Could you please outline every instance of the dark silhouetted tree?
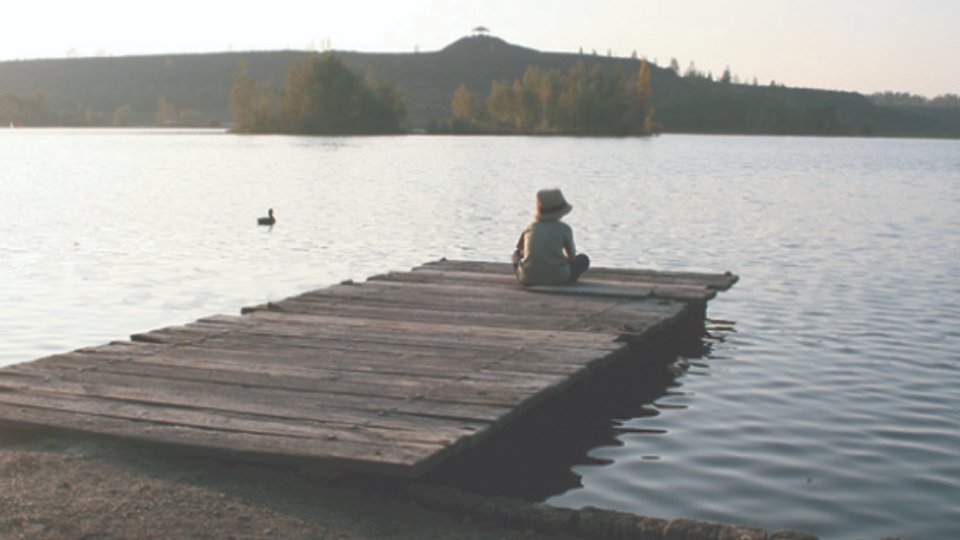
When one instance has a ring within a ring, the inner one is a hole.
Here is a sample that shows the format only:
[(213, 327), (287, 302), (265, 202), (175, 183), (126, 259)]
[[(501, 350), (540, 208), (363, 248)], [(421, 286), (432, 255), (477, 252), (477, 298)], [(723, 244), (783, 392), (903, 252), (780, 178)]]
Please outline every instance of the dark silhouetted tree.
[[(594, 65), (588, 75), (582, 61), (571, 67), (565, 76), (554, 70), (545, 70), (535, 66), (529, 66), (522, 77), (509, 84), (505, 81), (493, 81), (486, 99), (486, 117), (479, 127), (486, 131), (513, 133), (562, 133), (588, 135), (632, 135), (645, 134), (656, 124), (652, 122), (650, 71), (649, 63), (644, 59), (637, 73), (628, 77), (618, 68), (608, 75), (601, 64)], [(452, 125), (453, 130), (462, 129), (472, 100), (462, 84), (454, 93), (451, 103)]]
[(234, 78), (234, 82), (230, 92), (230, 106), (234, 121), (236, 131), (254, 131), (257, 106), (257, 81), (249, 74), (249, 62), (240, 59)]
[(273, 131), (308, 134), (366, 134), (399, 132), (405, 113), (403, 97), (392, 85), (378, 82), (371, 76), (362, 78), (352, 72), (341, 59), (332, 53), (327, 52), (304, 59), (289, 70), (279, 99), (275, 101), (271, 85), (254, 82), (242, 64), (237, 73), (231, 93), (231, 103), (238, 131), (251, 131), (256, 132)]
[(719, 82), (723, 84), (730, 84), (732, 81), (731, 69), (727, 66), (720, 77)]
[(177, 110), (174, 104), (170, 102), (168, 102), (164, 96), (160, 96), (158, 100), (155, 116), (155, 123), (160, 126), (172, 125), (177, 122)]
[(398, 132), (404, 114), (402, 100), (397, 92), (387, 85), (372, 87), (369, 80), (365, 81), (351, 72), (344, 62), (331, 52), (305, 59), (289, 71), (284, 87), (280, 107), (280, 131), (313, 134), (352, 134)]
[(467, 90), (465, 84), (461, 83), (455, 91), (451, 103), (451, 111), (454, 118), (468, 122), (475, 122), (477, 118), (473, 94)]
[(112, 116), (112, 125), (119, 127), (130, 126), (133, 122), (133, 111), (130, 105), (124, 105), (115, 109)]

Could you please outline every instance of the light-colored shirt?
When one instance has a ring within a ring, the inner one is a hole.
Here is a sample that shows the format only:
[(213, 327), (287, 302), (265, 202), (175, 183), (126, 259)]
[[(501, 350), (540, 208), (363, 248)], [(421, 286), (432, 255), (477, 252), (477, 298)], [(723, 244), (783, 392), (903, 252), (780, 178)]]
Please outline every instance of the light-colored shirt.
[(572, 229), (568, 224), (558, 220), (533, 221), (523, 231), (520, 241), (522, 252), (519, 273), (523, 283), (529, 285), (554, 285), (566, 283), (570, 277), (570, 267), (567, 259), (576, 256), (576, 251)]

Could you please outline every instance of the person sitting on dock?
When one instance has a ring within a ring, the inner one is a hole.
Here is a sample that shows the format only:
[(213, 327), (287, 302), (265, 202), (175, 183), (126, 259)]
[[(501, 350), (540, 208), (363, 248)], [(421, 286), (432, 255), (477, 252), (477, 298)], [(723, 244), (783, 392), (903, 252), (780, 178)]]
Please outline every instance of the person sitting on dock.
[(589, 268), (590, 260), (586, 254), (577, 254), (571, 226), (559, 220), (573, 209), (571, 205), (567, 202), (560, 189), (544, 189), (537, 192), (535, 218), (524, 230), (520, 236), (513, 254), (513, 265), (518, 281), (525, 285), (556, 285), (574, 283)]

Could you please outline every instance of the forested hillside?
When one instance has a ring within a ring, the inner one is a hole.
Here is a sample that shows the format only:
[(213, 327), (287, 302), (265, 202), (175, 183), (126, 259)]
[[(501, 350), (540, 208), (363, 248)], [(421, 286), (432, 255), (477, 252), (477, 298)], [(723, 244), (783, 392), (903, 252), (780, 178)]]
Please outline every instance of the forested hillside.
[[(231, 125), (230, 92), (241, 61), (247, 64), (250, 76), (282, 88), (289, 70), (314, 52), (284, 51), (105, 58), (86, 58), (0, 62), (0, 122), (25, 125)], [(665, 132), (814, 134), (960, 137), (960, 116), (956, 108), (878, 104), (858, 93), (789, 88), (777, 85), (738, 84), (724, 77), (715, 81), (700, 74), (687, 74), (650, 64), (649, 73), (653, 118)], [(337, 51), (337, 55), (355, 72), (392, 85), (402, 93), (406, 114), (403, 129), (416, 130), (439, 126), (452, 119), (451, 102), (459, 86), (484, 101), (496, 81), (508, 87), (521, 80), (529, 67), (566, 75), (579, 64), (586, 74), (599, 69), (609, 77), (637, 75), (642, 59), (583, 54), (539, 52), (487, 36), (470, 36), (457, 41), (440, 51), (396, 54)]]

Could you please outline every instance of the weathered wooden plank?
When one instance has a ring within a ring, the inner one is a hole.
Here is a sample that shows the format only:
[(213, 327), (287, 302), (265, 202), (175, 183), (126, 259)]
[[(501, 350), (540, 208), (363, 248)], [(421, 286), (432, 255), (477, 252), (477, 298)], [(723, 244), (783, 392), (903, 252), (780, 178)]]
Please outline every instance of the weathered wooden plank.
[[(238, 335), (232, 340), (209, 341), (197, 347), (201, 352), (234, 357), (246, 353), (254, 354), (253, 360), (261, 362), (267, 361), (302, 367), (333, 367), (349, 370), (370, 371), (369, 367), (402, 373), (409, 367), (442, 368), (456, 372), (499, 364), (504, 365), (516, 364), (519, 373), (530, 371), (523, 365), (548, 366), (583, 365), (583, 353), (604, 353), (618, 349), (619, 345), (611, 342), (587, 346), (565, 348), (554, 344), (533, 343), (528, 346), (511, 348), (474, 345), (471, 349), (457, 349), (453, 347), (433, 347), (424, 344), (391, 342), (387, 340), (362, 341), (356, 336), (346, 339), (329, 339), (317, 340), (307, 339), (254, 337), (248, 340), (246, 335)], [(191, 352), (195, 346), (186, 345), (168, 349), (169, 354), (178, 355), (182, 351)]]
[(531, 311), (526, 313), (511, 309), (507, 310), (500, 304), (497, 309), (477, 310), (469, 310), (468, 306), (441, 304), (430, 306), (407, 305), (399, 306), (388, 302), (353, 304), (311, 302), (305, 305), (286, 304), (283, 309), (247, 310), (251, 313), (258, 312), (262, 313), (321, 314), (328, 316), (394, 320), (399, 319), (414, 322), (445, 322), (449, 324), (457, 324), (479, 326), (517, 328), (528, 328), (537, 330), (562, 329), (574, 324), (585, 316), (583, 313), (572, 313), (564, 311), (539, 312)]
[(600, 267), (594, 267), (588, 271), (598, 279), (605, 280), (629, 281), (634, 280), (648, 280), (656, 283), (676, 285), (692, 285), (703, 286), (720, 291), (730, 289), (740, 278), (730, 272), (722, 273), (706, 273), (675, 271), (660, 271), (641, 269), (631, 269)]
[[(496, 372), (473, 373), (457, 378), (390, 376), (378, 373), (341, 372), (321, 378), (284, 378), (272, 377), (267, 380), (252, 374), (220, 373), (222, 379), (231, 382), (218, 384), (211, 376), (198, 385), (189, 378), (194, 372), (166, 368), (161, 364), (119, 363), (95, 370), (75, 371), (61, 370), (56, 373), (57, 379), (85, 383), (92, 387), (129, 386), (131, 390), (145, 395), (163, 390), (186, 393), (197, 399), (215, 399), (219, 396), (204, 396), (204, 389), (213, 390), (223, 395), (237, 394), (237, 400), (252, 399), (261, 394), (275, 395), (298, 402), (311, 394), (325, 394), (330, 400), (316, 400), (327, 406), (335, 405), (336, 397), (342, 394), (360, 396), (373, 395), (398, 399), (421, 400), (442, 403), (514, 406), (538, 391), (553, 384), (562, 384), (568, 376), (562, 375), (527, 375), (522, 379)], [(42, 375), (49, 372), (49, 367), (24, 365), (17, 372), (23, 374)]]
[(131, 341), (113, 342), (0, 370), (0, 420), (70, 429), (199, 448), (218, 453), (269, 456), (282, 459), (310, 459), (357, 470), (415, 476), (463, 448), (480, 441), (547, 398), (582, 380), (593, 370), (627, 356), (622, 339), (642, 339), (684, 318), (719, 290), (733, 285), (737, 276), (592, 269), (582, 284), (538, 294), (516, 284), (510, 264), (443, 260), (401, 273), (389, 273), (358, 284), (347, 283), (242, 310), (241, 316), (215, 315), (191, 323), (135, 334)]
[[(597, 293), (609, 296), (622, 296), (630, 298), (644, 298), (652, 296), (685, 300), (692, 299), (706, 300), (715, 296), (716, 290), (710, 287), (711, 279), (696, 280), (683, 278), (666, 278), (659, 274), (636, 276), (627, 274), (606, 272), (602, 270), (584, 276), (579, 283), (551, 288), (551, 292), (565, 292), (564, 288), (581, 289), (594, 286), (603, 289), (618, 287), (626, 289), (625, 294), (619, 294), (615, 291), (609, 292), (603, 291)], [(450, 271), (423, 269), (413, 272), (392, 272), (372, 277), (371, 280), (433, 284), (469, 284), (473, 286), (487, 286), (501, 288), (535, 290), (544, 290), (536, 287), (522, 287), (511, 274), (490, 272)], [(588, 294), (583, 291), (574, 291), (573, 294)], [(647, 288), (647, 294), (640, 293)]]
[[(531, 297), (522, 291), (489, 289), (484, 287), (468, 287), (433, 284), (404, 284), (396, 282), (380, 281), (340, 288), (326, 289), (303, 294), (280, 302), (274, 302), (269, 305), (279, 308), (287, 304), (318, 302), (326, 304), (339, 302), (374, 306), (383, 304), (404, 306), (434, 306), (446, 311), (481, 310), (503, 313), (506, 308), (535, 313), (561, 312), (571, 310), (588, 310), (604, 307), (603, 301), (575, 301), (566, 297)], [(364, 294), (358, 294), (356, 290), (362, 290)]]
[(634, 299), (663, 298), (696, 301), (706, 301), (715, 297), (716, 291), (704, 288), (670, 286), (653, 284), (606, 281), (584, 281), (569, 285), (555, 286), (542, 285), (526, 287), (529, 291), (534, 292), (578, 296), (595, 296)]
[[(178, 402), (169, 395), (156, 396), (156, 389), (152, 384), (149, 392), (145, 392), (140, 388), (129, 389), (128, 393), (119, 393), (118, 387), (122, 387), (124, 381), (100, 381), (108, 383), (109, 391), (114, 392), (108, 396), (115, 399), (125, 399), (134, 400), (139, 403), (156, 398), (160, 405), (169, 405), (172, 401), (182, 406), (197, 407), (199, 403), (206, 404), (203, 400), (205, 393), (211, 390), (210, 385), (201, 385), (194, 391), (203, 395), (181, 395), (183, 391), (182, 387), (175, 388), (174, 391), (181, 392), (174, 397), (182, 399)], [(251, 395), (249, 388), (243, 391), (243, 400), (239, 405), (235, 403), (223, 405), (222, 401), (217, 403), (229, 410), (243, 410), (243, 406)], [(89, 396), (91, 390), (91, 386), (82, 386), (83, 394)], [(295, 402), (290, 404), (292, 411), (299, 411), (300, 404)], [(275, 404), (278, 396), (274, 394), (265, 397), (271, 400), (271, 404)], [(378, 415), (374, 420), (379, 423), (392, 420), (383, 418)], [(279, 414), (277, 410), (269, 409), (270, 416), (275, 416)], [(48, 381), (43, 382), (47, 385), (55, 384), (61, 386), (66, 383), (60, 382), (52, 383)], [(463, 428), (463, 423), (458, 421), (458, 430)], [(400, 412), (410, 407), (401, 405)], [(350, 416), (348, 421), (361, 421)], [(262, 409), (258, 408), (253, 412), (263, 413)], [(217, 394), (221, 399), (223, 392), (218, 391)], [(293, 412), (294, 416), (299, 416), (301, 412)], [(445, 414), (442, 407), (438, 414)], [(78, 387), (73, 387), (74, 391), (79, 392)], [(391, 428), (396, 429), (396, 425), (390, 424)], [(421, 426), (422, 422), (418, 422), (414, 425)], [(428, 427), (432, 432), (435, 427)], [(324, 415), (329, 414), (324, 410)]]
[[(697, 284), (702, 283), (706, 286), (722, 290), (727, 290), (735, 284), (739, 278), (730, 272), (722, 273), (708, 273), (677, 271), (663, 271), (644, 269), (632, 269), (599, 267), (593, 266), (585, 276), (595, 276), (599, 279), (611, 278), (624, 280), (631, 279), (652, 279), (662, 283), (684, 283)], [(510, 263), (503, 262), (470, 261), (456, 260), (442, 260), (426, 263), (413, 269), (413, 272), (424, 270), (461, 271), (479, 273), (492, 273), (504, 275), (511, 275), (513, 271)]]
[[(280, 350), (300, 350), (307, 357), (313, 353), (318, 355), (325, 351), (331, 350), (371, 352), (382, 351), (395, 358), (403, 353), (420, 353), (450, 356), (451, 360), (484, 356), (491, 358), (498, 358), (517, 349), (542, 351), (547, 353), (562, 350), (561, 346), (549, 343), (543, 344), (536, 343), (504, 344), (491, 339), (481, 341), (476, 339), (466, 340), (459, 344), (453, 337), (442, 339), (434, 338), (420, 340), (418, 336), (346, 334), (319, 336), (275, 335), (239, 332), (229, 336), (197, 340), (182, 340), (165, 342), (171, 346), (201, 346), (213, 349), (238, 350), (260, 350), (268, 354)], [(582, 352), (597, 351), (607, 352), (616, 344), (577, 348)]]
[[(289, 303), (302, 302), (348, 302), (358, 305), (376, 305), (388, 302), (393, 305), (436, 306), (448, 311), (479, 310), (491, 309), (503, 313), (505, 308), (515, 309), (536, 313), (538, 309), (559, 311), (570, 310), (589, 310), (604, 306), (602, 301), (589, 302), (585, 301), (578, 302), (566, 297), (531, 297), (522, 290), (489, 288), (485, 287), (422, 283), (406, 283), (395, 281), (380, 281), (353, 287), (366, 290), (364, 295), (358, 295), (353, 291), (333, 291), (324, 289), (289, 299)], [(279, 306), (288, 301), (272, 303)]]
[[(343, 396), (338, 396), (325, 402), (311, 400), (309, 394), (279, 390), (267, 391), (230, 385), (199, 384), (181, 380), (175, 384), (159, 379), (135, 379), (104, 373), (97, 374), (96, 381), (88, 381), (81, 377), (66, 375), (55, 378), (46, 378), (41, 375), (21, 371), (17, 377), (5, 378), (0, 384), (0, 395), (41, 394), (45, 396), (78, 396), (129, 403), (138, 403), (144, 408), (167, 407), (224, 412), (232, 412), (273, 418), (298, 419), (334, 427), (351, 428), (362, 426), (411, 432), (425, 430), (439, 434), (454, 428), (456, 432), (472, 432), (506, 414), (511, 409), (503, 407), (488, 419), (482, 420), (436, 416), (432, 417), (398, 413), (406, 403), (398, 402), (390, 407), (377, 410), (338, 405)], [(140, 387), (134, 386), (137, 381), (150, 383)]]
[(372, 276), (367, 280), (372, 282), (385, 281), (394, 281), (431, 284), (451, 284), (468, 285), (476, 287), (489, 287), (517, 292), (522, 292), (522, 286), (517, 280), (512, 271), (506, 272), (473, 272), (465, 270), (446, 270), (427, 268), (422, 268), (415, 271), (407, 272), (399, 272), (395, 271)]
[[(372, 310), (380, 308), (401, 310), (418, 309), (434, 311), (440, 314), (451, 312), (451, 318), (469, 309), (473, 316), (479, 314), (495, 319), (507, 313), (516, 317), (511, 323), (518, 324), (522, 327), (535, 327), (542, 322), (546, 328), (557, 328), (553, 323), (567, 327), (574, 326), (579, 318), (587, 317), (610, 307), (611, 299), (584, 297), (575, 298), (559, 295), (537, 295), (521, 294), (522, 302), (517, 302), (511, 293), (510, 302), (492, 301), (488, 296), (478, 299), (459, 297), (450, 300), (433, 291), (426, 293), (417, 290), (387, 289), (380, 295), (367, 299), (351, 301), (353, 305), (366, 307)], [(273, 309), (280, 312), (313, 312), (325, 310), (329, 304), (336, 305), (340, 301), (334, 297), (318, 296), (302, 296), (297, 299), (273, 304)], [(638, 300), (638, 308), (649, 305), (653, 311), (659, 311), (658, 300)], [(507, 324), (495, 324), (502, 327)]]
[[(501, 416), (509, 408), (503, 405), (481, 404), (444, 403), (442, 412), (425, 394), (412, 392), (408, 389), (390, 387), (378, 392), (371, 386), (341, 384), (324, 388), (316, 381), (294, 375), (278, 376), (271, 372), (250, 374), (218, 369), (216, 365), (199, 362), (195, 359), (191, 362), (178, 362), (167, 357), (158, 358), (153, 361), (165, 363), (169, 369), (163, 371), (162, 364), (153, 363), (147, 358), (134, 358), (128, 362), (97, 363), (84, 358), (74, 360), (62, 359), (58, 365), (47, 363), (37, 366), (25, 366), (8, 374), (44, 376), (48, 379), (58, 381), (77, 381), (90, 385), (116, 384), (123, 387), (155, 389), (162, 386), (173, 386), (174, 390), (187, 391), (192, 383), (204, 384), (208, 390), (215, 390), (224, 385), (235, 385), (243, 391), (254, 389), (269, 391), (277, 390), (277, 396), (284, 396), (283, 392), (294, 393), (290, 399), (293, 406), (300, 407), (303, 399), (309, 398), (309, 407), (322, 408), (353, 409), (381, 414), (385, 411), (402, 410), (412, 415), (491, 421)], [(21, 379), (17, 384), (28, 384)], [(279, 403), (279, 398), (270, 403)], [(126, 376), (128, 380), (117, 379)]]
[(252, 306), (245, 308), (245, 314), (257, 311), (272, 311), (282, 313), (323, 313), (333, 316), (360, 316), (368, 318), (391, 318), (399, 316), (412, 321), (431, 322), (439, 319), (457, 323), (490, 326), (541, 329), (557, 328), (557, 325), (568, 325), (606, 306), (602, 305), (575, 305), (572, 301), (569, 305), (542, 304), (538, 305), (483, 301), (482, 304), (464, 298), (448, 299), (437, 297), (430, 300), (401, 298), (396, 295), (384, 295), (378, 298), (366, 299), (347, 304), (333, 298), (311, 298), (274, 303), (268, 308), (264, 306)]
[[(461, 350), (451, 347), (440, 348), (411, 344), (397, 345), (388, 341), (298, 340), (292, 338), (271, 340), (258, 338), (214, 342), (210, 341), (197, 345), (186, 345), (168, 349), (172, 351), (187, 351), (194, 346), (215, 355), (249, 353), (262, 355), (261, 362), (277, 361), (305, 367), (321, 364), (328, 358), (336, 359), (353, 353), (357, 362), (381, 363), (393, 360), (399, 365), (404, 360), (430, 363), (433, 359), (446, 358), (447, 368), (455, 370), (477, 365), (485, 366), (501, 362), (507, 363), (511, 361), (521, 363), (527, 358), (532, 358), (531, 362), (554, 362), (558, 365), (577, 362), (577, 358), (569, 358), (574, 354), (581, 354), (576, 351), (564, 351), (557, 348), (544, 347), (536, 349), (516, 349), (490, 348), (483, 350)], [(374, 359), (380, 354), (384, 358), (379, 362)], [(207, 356), (200, 356), (201, 361)]]
[(52, 412), (65, 411), (84, 413), (96, 421), (97, 417), (123, 419), (140, 422), (146, 426), (161, 424), (243, 433), (305, 438), (344, 444), (353, 452), (357, 446), (390, 444), (408, 445), (419, 447), (426, 445), (450, 446), (473, 434), (476, 429), (464, 429), (454, 425), (431, 429), (424, 425), (423, 429), (415, 430), (357, 424), (339, 424), (298, 417), (279, 417), (213, 409), (182, 407), (163, 403), (146, 406), (141, 402), (119, 400), (84, 394), (35, 390), (31, 392), (0, 392), (0, 403), (17, 406), (27, 406)]
[[(448, 359), (441, 356), (415, 358), (411, 361), (392, 364), (385, 360), (351, 358), (349, 350), (342, 351), (336, 364), (328, 362), (325, 356), (304, 357), (288, 353), (277, 353), (267, 348), (264, 353), (243, 349), (231, 351), (176, 347), (126, 358), (114, 356), (100, 357), (93, 352), (56, 356), (25, 365), (21, 369), (120, 372), (176, 378), (191, 378), (240, 384), (309, 390), (320, 384), (328, 384), (324, 391), (369, 393), (384, 385), (383, 395), (403, 397), (402, 391), (411, 386), (407, 379), (416, 381), (451, 380), (476, 388), (480, 385), (494, 385), (505, 391), (516, 385), (511, 381), (523, 381), (522, 388), (535, 384), (552, 382), (577, 371), (576, 350), (558, 350), (554, 353), (518, 350), (499, 357), (481, 357), (457, 361), (457, 370), (452, 370)], [(599, 362), (616, 348), (605, 348), (590, 357)], [(591, 363), (580, 360), (579, 371)], [(530, 358), (543, 359), (530, 367)], [(264, 361), (270, 354), (271, 362)], [(549, 361), (555, 364), (551, 370)]]
[(334, 441), (223, 431), (177, 425), (150, 424), (126, 419), (93, 416), (68, 410), (58, 409), (52, 412), (38, 407), (3, 405), (0, 409), (0, 415), (4, 420), (39, 427), (51, 427), (74, 431), (82, 431), (162, 444), (182, 446), (228, 455), (258, 456), (262, 459), (312, 460), (335, 467), (400, 476), (415, 476), (421, 473), (430, 462), (441, 459), (450, 447), (439, 445), (426, 445), (419, 447), (392, 445), (377, 445), (364, 448), (354, 445), (342, 450)]
[(263, 339), (280, 339), (292, 345), (316, 343), (329, 340), (388, 342), (393, 345), (409, 345), (483, 350), (488, 351), (534, 345), (545, 348), (560, 348), (577, 343), (581, 348), (607, 346), (617, 336), (571, 331), (518, 331), (514, 329), (359, 319), (353, 318), (330, 318), (317, 315), (313, 316), (315, 323), (300, 317), (278, 317), (268, 314), (252, 315), (261, 317), (258, 324), (213, 331), (200, 325), (164, 328), (133, 336), (133, 340), (174, 345), (182, 345), (203, 343), (240, 342)]
[[(205, 347), (180, 346), (164, 349), (163, 357), (216, 362), (223, 360), (230, 363), (250, 362), (262, 370), (281, 369), (285, 366), (294, 369), (322, 368), (351, 371), (417, 374), (435, 371), (448, 374), (475, 369), (491, 369), (513, 372), (518, 375), (545, 370), (560, 373), (567, 372), (571, 366), (584, 366), (584, 348), (562, 349), (554, 347), (524, 348), (502, 351), (497, 354), (479, 354), (475, 351), (438, 350), (427, 347), (400, 347), (387, 343), (363, 343), (362, 347), (353, 342), (330, 340), (311, 342), (309, 347), (295, 347), (285, 339), (278, 345), (259, 340), (251, 344), (225, 343), (219, 344), (207, 343)], [(615, 350), (612, 345), (591, 349), (598, 351)]]
[[(579, 306), (578, 313), (569, 314), (561, 311), (551, 311), (538, 316), (532, 314), (527, 318), (515, 318), (516, 325), (498, 324), (493, 325), (472, 323), (460, 319), (457, 315), (474, 316), (477, 312), (463, 311), (448, 312), (432, 308), (421, 310), (422, 319), (399, 318), (398, 315), (409, 313), (410, 309), (385, 303), (381, 305), (362, 306), (363, 310), (357, 311), (357, 306), (344, 306), (322, 302), (300, 302), (300, 309), (283, 309), (294, 303), (275, 304), (274, 308), (259, 310), (233, 325), (219, 319), (210, 323), (203, 319), (182, 327), (169, 327), (181, 332), (202, 331), (206, 336), (246, 328), (256, 327), (258, 320), (284, 322), (288, 321), (331, 326), (367, 326), (386, 329), (407, 328), (412, 331), (424, 330), (429, 333), (476, 333), (486, 335), (494, 334), (506, 336), (514, 336), (524, 333), (528, 335), (539, 335), (547, 331), (557, 332), (556, 325), (545, 328), (527, 328), (527, 323), (541, 319), (558, 324), (568, 323), (611, 306), (609, 301), (587, 309)], [(489, 310), (481, 314), (491, 320), (503, 316), (504, 305), (496, 305), (497, 311)], [(338, 309), (347, 313), (329, 312)], [(651, 302), (652, 310), (659, 311)], [(574, 339), (585, 336), (570, 336)]]
[[(692, 284), (667, 282), (644, 279), (628, 280), (611, 276), (601, 277), (591, 275), (574, 284), (551, 286), (524, 286), (524, 291), (543, 292), (562, 295), (581, 296), (595, 296), (630, 299), (668, 298), (686, 301), (706, 301), (716, 296), (716, 289), (707, 286), (703, 283)], [(477, 287), (484, 284), (498, 287), (509, 286), (515, 289), (520, 286), (512, 276), (490, 273), (458, 272), (448, 272), (424, 270), (416, 272), (400, 273), (395, 272), (371, 278), (378, 281), (432, 285), (457, 284), (468, 283)]]
[(78, 374), (92, 380), (110, 375), (130, 374), (133, 381), (138, 377), (191, 382), (200, 380), (207, 384), (230, 384), (250, 389), (286, 390), (304, 392), (347, 393), (402, 398), (430, 395), (423, 393), (443, 387), (470, 394), (498, 390), (500, 397), (506, 399), (514, 394), (525, 395), (530, 389), (561, 382), (565, 374), (520, 373), (479, 368), (475, 370), (454, 375), (438, 373), (434, 375), (359, 371), (345, 371), (320, 368), (301, 370), (296, 374), (277, 374), (275, 370), (264, 372), (237, 371), (234, 365), (223, 366), (212, 363), (201, 368), (187, 367), (185, 362), (180, 365), (164, 356), (157, 356), (148, 361), (138, 359), (130, 362), (102, 365), (94, 369), (84, 369), (85, 360), (80, 360), (70, 365), (61, 365), (58, 370), (47, 364), (22, 366), (19, 371), (32, 373), (53, 371), (59, 376)]
[(406, 335), (416, 335), (418, 339), (434, 337), (438, 339), (454, 336), (458, 341), (475, 340), (481, 343), (491, 339), (501, 343), (532, 343), (555, 344), (586, 347), (598, 344), (604, 345), (615, 339), (616, 335), (572, 330), (518, 328), (507, 327), (452, 324), (445, 322), (426, 322), (403, 320), (370, 319), (357, 317), (333, 317), (322, 314), (281, 314), (269, 312), (258, 312), (249, 316), (249, 320), (258, 323), (239, 326), (231, 330), (240, 333), (268, 332), (272, 334), (304, 336), (339, 333), (377, 335), (393, 335), (398, 333)]
[[(287, 302), (270, 309), (262, 308), (267, 312), (301, 314), (321, 313), (333, 316), (373, 318), (392, 318), (403, 317), (413, 321), (426, 322), (442, 320), (455, 324), (461, 323), (485, 326), (503, 326), (520, 328), (577, 330), (615, 334), (620, 332), (620, 327), (624, 325), (637, 329), (663, 317), (672, 317), (684, 308), (686, 304), (658, 299), (641, 300), (601, 299), (583, 297), (574, 300), (562, 309), (548, 309), (539, 304), (534, 310), (511, 306), (508, 312), (504, 313), (504, 307), (500, 304), (487, 308), (478, 308), (462, 301), (454, 303), (442, 301), (432, 305), (418, 305), (404, 304), (388, 299), (343, 304), (336, 300), (329, 298)], [(616, 310), (622, 319), (604, 318), (603, 313), (612, 313)]]
[[(385, 345), (382, 351), (360, 351), (345, 347), (333, 347), (313, 351), (308, 355), (300, 351), (287, 348), (266, 350), (246, 348), (210, 348), (184, 346), (170, 348), (155, 356), (132, 356), (129, 360), (171, 364), (185, 368), (206, 364), (214, 368), (244, 372), (260, 373), (274, 377), (282, 375), (300, 377), (317, 370), (370, 372), (416, 376), (457, 377), (468, 370), (485, 370), (506, 372), (512, 376), (521, 377), (529, 373), (554, 373), (559, 374), (576, 372), (584, 366), (583, 353), (579, 350), (548, 351), (518, 350), (495, 356), (464, 355), (457, 358), (447, 354), (425, 353), (399, 353)], [(455, 362), (460, 370), (451, 370), (451, 362)]]

